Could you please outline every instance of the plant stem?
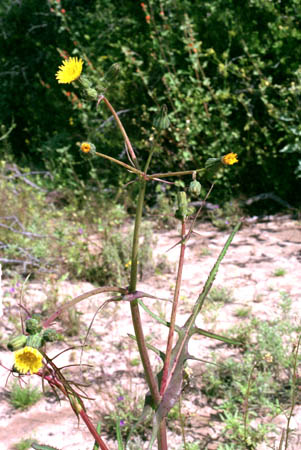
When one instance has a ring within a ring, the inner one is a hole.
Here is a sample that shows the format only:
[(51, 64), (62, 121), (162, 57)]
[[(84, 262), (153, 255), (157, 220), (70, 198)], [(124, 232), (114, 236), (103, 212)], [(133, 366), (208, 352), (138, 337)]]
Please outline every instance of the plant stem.
[(95, 154), (111, 161), (122, 166), (131, 172), (135, 173), (138, 175), (143, 175), (143, 173), (139, 170), (134, 167), (127, 164), (110, 156), (99, 152), (95, 152)]
[[(152, 369), (145, 341), (138, 301), (137, 299), (130, 302), (132, 320), (138, 347), (141, 360), (143, 365), (145, 377), (152, 396), (155, 407), (159, 405), (161, 399), (157, 382)], [(137, 278), (138, 258), (139, 238), (144, 200), (146, 185), (146, 180), (140, 180), (140, 184), (137, 208), (136, 209), (136, 214), (132, 249), (131, 272), (129, 291), (131, 293), (136, 292)], [(158, 441), (158, 450), (167, 450), (166, 425), (164, 419), (160, 424), (157, 437)]]
[[(147, 383), (151, 392), (152, 397), (156, 406), (160, 401), (160, 396), (157, 382), (154, 376), (149, 358), (144, 336), (138, 303), (137, 299), (130, 302), (133, 325), (140, 355), (144, 369)], [(133, 240), (131, 267), (131, 274), (129, 292), (132, 293), (136, 291), (137, 279), (138, 257), (139, 241), (139, 237), (144, 199), (146, 184), (145, 180), (141, 180), (137, 207)]]
[(171, 172), (163, 173), (157, 173), (149, 175), (148, 174), (148, 179), (160, 178), (165, 177), (175, 176), (190, 175), (194, 173), (195, 172), (205, 172), (205, 169), (201, 168), (201, 169), (190, 170), (184, 171)]
[(186, 231), (185, 226), (185, 222), (186, 221), (182, 220), (181, 237), (181, 243), (179, 263), (175, 289), (172, 310), (168, 338), (166, 350), (166, 354), (163, 371), (162, 380), (160, 389), (160, 393), (162, 396), (167, 386), (167, 382), (168, 374), (170, 363), (175, 325), (178, 303), (181, 284), (184, 261), (185, 248), (185, 244), (186, 240), (184, 239)]
[(99, 435), (96, 429), (90, 420), (88, 416), (84, 410), (82, 409), (79, 413), (82, 419), (85, 423), (87, 427), (97, 443), (98, 443), (101, 450), (109, 450), (105, 443), (104, 442)]
[(130, 141), (124, 128), (118, 116), (118, 115), (113, 107), (105, 96), (101, 96), (99, 100), (99, 101), (103, 100), (112, 113), (114, 117), (116, 122), (118, 125), (123, 136), (128, 150), (133, 161), (134, 166), (138, 169), (139, 169), (139, 165), (135, 154)]

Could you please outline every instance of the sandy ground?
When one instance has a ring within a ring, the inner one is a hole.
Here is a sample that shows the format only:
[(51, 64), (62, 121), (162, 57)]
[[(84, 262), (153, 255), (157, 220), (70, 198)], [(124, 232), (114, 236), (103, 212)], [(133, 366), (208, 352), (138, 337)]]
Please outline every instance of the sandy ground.
[[(238, 308), (248, 307), (250, 314), (265, 321), (278, 317), (282, 291), (292, 298), (292, 315), (295, 321), (300, 321), (301, 227), (299, 222), (292, 220), (287, 216), (275, 216), (272, 220), (247, 224), (237, 234), (221, 266), (214, 285), (231, 289), (234, 300), (216, 313), (208, 312), (199, 316), (196, 323), (199, 327), (219, 333), (248, 319), (238, 318), (235, 314)], [(83, 380), (91, 385), (85, 391), (97, 400), (87, 402), (86, 406), (93, 421), (101, 420), (106, 411), (113, 410), (119, 392), (129, 391), (134, 398), (142, 397), (146, 391), (141, 366), (136, 364), (137, 354), (135, 342), (127, 336), (133, 331), (127, 302), (107, 305), (96, 317), (83, 358), (84, 363), (93, 365), (93, 369), (83, 368), (70, 370), (71, 375), (78, 381)], [(1, 390), (0, 395), (0, 450), (12, 450), (17, 442), (29, 437), (62, 450), (92, 450), (93, 440), (83, 424), (78, 422), (66, 401), (56, 402), (54, 396), (49, 394), (25, 412), (16, 411), (8, 401), (9, 382), (6, 387), (7, 370), (0, 367)], [(196, 227), (197, 234), (192, 235), (187, 247), (181, 294), (181, 305), (177, 323), (181, 325), (189, 315), (189, 311), (200, 291), (229, 233), (219, 231), (210, 225), (202, 223)], [(164, 299), (172, 299), (179, 246), (168, 251), (180, 238), (175, 230), (155, 233), (156, 241), (155, 258), (164, 253), (170, 271), (144, 278), (138, 285), (138, 289)], [(186, 434), (187, 442), (201, 440), (201, 449), (217, 449), (222, 424), (214, 420), (216, 413), (201, 397), (198, 401), (187, 399), (182, 406), (188, 417), (190, 425)], [(11, 292), (12, 281), (4, 280), (4, 315), (0, 324), (2, 339), (14, 332), (14, 324), (6, 319), (13, 316), (17, 322), (19, 291)], [(49, 295), (49, 286), (35, 281), (28, 283), (25, 295), (25, 302), (30, 309), (39, 310)], [(79, 304), (78, 309), (81, 313), (81, 342), (97, 308), (104, 300), (103, 296), (97, 295)], [(96, 287), (88, 283), (79, 282), (73, 283), (64, 281), (58, 285), (58, 302), (71, 298)], [(164, 350), (164, 342), (167, 332), (142, 311), (146, 335), (150, 337), (152, 344)], [(199, 358), (209, 358), (215, 346), (212, 340), (200, 337), (190, 341), (189, 352)], [(288, 450), (301, 449), (301, 405), (296, 404), (292, 425), (295, 432)], [(271, 436), (270, 444), (259, 445), (258, 450), (278, 448), (280, 431), (286, 427), (286, 418), (282, 415), (275, 418), (277, 433)], [(169, 317), (170, 303), (158, 300), (146, 300), (147, 304), (159, 315)], [(56, 361), (57, 366), (79, 362), (81, 349), (75, 349), (60, 356)], [(173, 428), (169, 433), (171, 450), (181, 449), (182, 437)], [(2, 345), (0, 353), (1, 364), (9, 368), (13, 365), (13, 356)], [(62, 343), (48, 349), (49, 356), (54, 356), (67, 346)], [(118, 445), (103, 432), (103, 436), (110, 449), (116, 449)], [(201, 363), (191, 362), (191, 368), (196, 377)], [(79, 345), (78, 339), (69, 337), (66, 342), (70, 345)], [(31, 376), (31, 384), (40, 384), (38, 377)], [(152, 355), (153, 364), (159, 367), (159, 359)], [(277, 269), (283, 269), (283, 276), (274, 276)], [(145, 448), (141, 442), (135, 448)]]

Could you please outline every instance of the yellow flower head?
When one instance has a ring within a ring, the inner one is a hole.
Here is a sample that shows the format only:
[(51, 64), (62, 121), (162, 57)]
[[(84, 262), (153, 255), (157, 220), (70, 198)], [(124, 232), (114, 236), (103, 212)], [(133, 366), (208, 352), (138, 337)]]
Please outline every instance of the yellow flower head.
[(222, 157), (221, 161), (223, 162), (221, 163), (228, 165), (232, 165), (238, 162), (237, 155), (238, 154), (234, 153), (231, 152)]
[(43, 365), (42, 360), (43, 356), (36, 348), (25, 346), (25, 347), (15, 352), (14, 353), (15, 362), (14, 365), (18, 372), (25, 375), (28, 371), (31, 374), (36, 373)]
[(64, 61), (63, 62), (63, 63), (59, 68), (58, 72), (56, 74), (56, 78), (58, 81), (58, 83), (70, 83), (76, 80), (80, 77), (82, 70), (83, 64), (83, 60), (76, 57), (71, 57)]
[(89, 153), (91, 150), (91, 144), (87, 142), (82, 142), (80, 146), (80, 149), (85, 153)]

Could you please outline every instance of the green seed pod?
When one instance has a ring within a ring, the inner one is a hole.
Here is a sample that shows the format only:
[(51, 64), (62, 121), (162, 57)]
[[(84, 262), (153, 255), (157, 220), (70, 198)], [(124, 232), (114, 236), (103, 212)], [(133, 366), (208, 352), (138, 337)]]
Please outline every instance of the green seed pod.
[(42, 329), (42, 325), (41, 327), (40, 322), (38, 319), (34, 318), (30, 317), (32, 318), (27, 319), (25, 323), (26, 331), (28, 333), (31, 335), (33, 335), (40, 332)]
[(154, 127), (160, 129), (158, 130), (163, 130), (168, 128), (170, 124), (170, 121), (168, 117), (167, 109), (166, 105), (163, 105), (159, 112), (158, 112), (154, 118), (153, 123), (153, 125)]
[(42, 336), (42, 345), (47, 342), (53, 342), (57, 340), (58, 339), (58, 335), (56, 331), (53, 329), (47, 329), (43, 331)]
[(26, 344), (27, 346), (38, 349), (42, 346), (42, 336), (39, 334), (34, 334), (36, 335), (31, 335), (27, 337)]
[(7, 345), (7, 348), (11, 351), (16, 351), (22, 348), (26, 345), (27, 338), (28, 337), (22, 334), (14, 337), (10, 339)]
[(183, 220), (187, 217), (188, 213), (188, 206), (186, 194), (184, 191), (180, 191), (182, 192), (178, 192), (177, 198), (178, 204), (178, 208), (175, 215), (177, 219)]
[(190, 193), (196, 196), (199, 196), (201, 192), (201, 185), (198, 181), (194, 180), (190, 183), (189, 189)]

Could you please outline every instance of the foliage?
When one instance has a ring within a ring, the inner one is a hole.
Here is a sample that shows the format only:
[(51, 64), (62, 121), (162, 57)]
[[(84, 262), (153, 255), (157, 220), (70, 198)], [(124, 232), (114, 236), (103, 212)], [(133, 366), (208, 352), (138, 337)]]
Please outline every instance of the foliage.
[(41, 398), (41, 394), (38, 388), (34, 387), (29, 384), (24, 387), (20, 387), (19, 383), (15, 382), (12, 386), (9, 399), (11, 404), (14, 408), (24, 410), (28, 408), (37, 402)]
[(14, 445), (14, 450), (26, 450), (30, 449), (32, 444), (34, 441), (34, 439), (22, 439), (22, 440)]
[[(272, 191), (292, 203), (297, 203), (301, 172), (300, 147), (300, 45), (301, 34), (299, 25), (300, 3), (296, 0), (281, 2), (250, 0), (242, 8), (234, 1), (219, 0), (199, 2), (172, 0), (122, 3), (109, 0), (47, 2), (34, 0), (18, 3), (11, 0), (0, 8), (0, 18), (3, 31), (0, 40), (0, 52), (4, 85), (0, 99), (0, 122), (7, 127), (11, 125), (13, 111), (16, 127), (9, 138), (15, 158), (28, 166), (42, 167), (50, 170), (57, 186), (67, 185), (81, 195), (81, 182), (88, 177), (93, 187), (97, 185), (96, 169), (102, 168), (102, 179), (117, 192), (129, 175), (113, 168), (105, 161), (82, 162), (75, 143), (87, 138), (96, 144), (97, 149), (115, 157), (124, 155), (121, 137), (117, 134), (110, 114), (101, 107), (101, 121), (97, 115), (95, 104), (79, 99), (79, 90), (68, 84), (68, 89), (57, 84), (54, 75), (63, 57), (70, 55), (84, 58), (84, 66), (100, 90), (112, 92), (119, 113), (133, 139), (142, 161), (154, 141), (154, 133), (150, 126), (158, 108), (165, 104), (168, 108), (171, 125), (156, 138), (155, 146), (158, 152), (154, 159), (153, 169), (168, 170), (176, 164), (180, 169), (201, 166), (208, 157), (217, 157), (230, 151), (238, 153), (240, 162), (238, 176), (228, 170), (217, 174), (216, 185), (222, 188), (213, 191), (212, 196), (219, 201), (242, 192), (249, 195)], [(108, 70), (118, 61), (120, 70)], [(291, 183), (283, 183), (283, 179), (289, 179)], [(10, 48), (15, 50), (12, 58)], [(164, 160), (160, 155), (164, 150)]]
[(235, 358), (214, 357), (215, 365), (209, 365), (203, 376), (203, 390), (209, 401), (215, 404), (216, 399), (220, 399), (218, 408), (225, 426), (224, 430), (226, 442), (219, 446), (219, 450), (225, 450), (229, 448), (246, 449), (255, 449), (258, 442), (263, 441), (270, 427), (261, 423), (255, 429), (251, 421), (263, 415), (273, 416), (278, 414), (285, 409), (290, 401), (290, 387), (293, 373), (294, 357), (291, 350), (294, 344), (295, 334), (299, 327), (284, 317), (274, 322), (259, 321), (254, 319), (247, 325), (236, 327), (229, 331), (229, 335), (238, 337), (244, 335), (244, 352)]
[[(28, 168), (22, 171), (15, 165), (10, 165), (3, 163), (0, 175), (0, 215), (1, 219), (0, 242), (6, 273), (13, 267), (18, 268), (23, 275), (29, 272), (33, 268), (42, 273), (50, 271), (54, 272), (58, 278), (66, 274), (71, 278), (84, 279), (88, 281), (103, 283), (125, 283), (130, 267), (129, 253), (131, 242), (131, 234), (121, 228), (125, 217), (125, 211), (120, 205), (108, 204), (105, 216), (101, 214), (101, 210), (107, 201), (102, 195), (95, 195), (85, 202), (85, 209), (79, 209), (77, 199), (68, 198), (68, 190), (56, 191), (52, 196), (46, 193), (44, 188), (39, 188), (39, 175), (32, 174)], [(140, 277), (153, 270), (151, 249), (152, 233), (150, 224), (144, 227), (140, 259)]]

